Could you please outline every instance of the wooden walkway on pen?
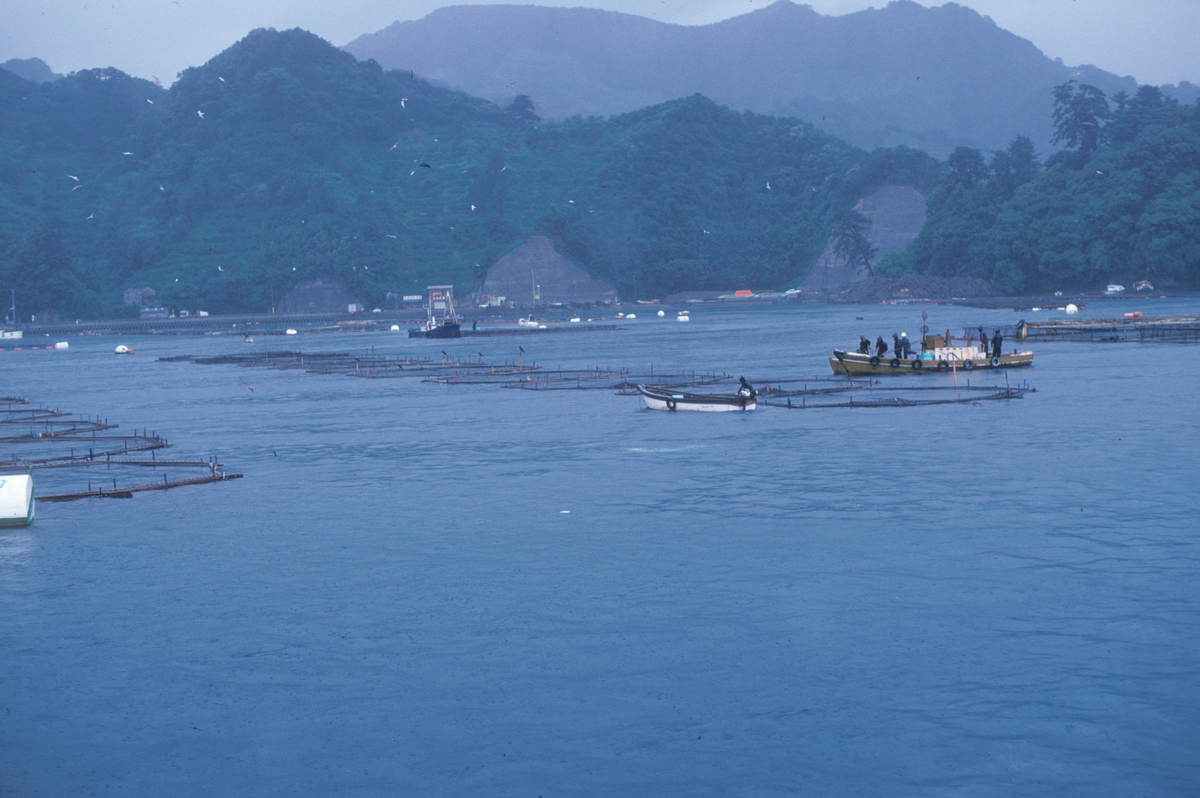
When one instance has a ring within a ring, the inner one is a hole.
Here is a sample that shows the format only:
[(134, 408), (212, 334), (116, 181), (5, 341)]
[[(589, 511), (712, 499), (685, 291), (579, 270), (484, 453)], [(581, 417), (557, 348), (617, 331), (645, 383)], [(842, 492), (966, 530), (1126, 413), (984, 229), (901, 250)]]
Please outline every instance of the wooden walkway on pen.
[(91, 498), (132, 498), (134, 493), (147, 491), (162, 490), (191, 485), (204, 484), (241, 478), (244, 476), (240, 473), (222, 473), (218, 472), (208, 476), (181, 480), (167, 481), (165, 474), (163, 482), (120, 488), (91, 490), (90, 480), (88, 492), (81, 492), (49, 495), (35, 497), (38, 502), (60, 502)]

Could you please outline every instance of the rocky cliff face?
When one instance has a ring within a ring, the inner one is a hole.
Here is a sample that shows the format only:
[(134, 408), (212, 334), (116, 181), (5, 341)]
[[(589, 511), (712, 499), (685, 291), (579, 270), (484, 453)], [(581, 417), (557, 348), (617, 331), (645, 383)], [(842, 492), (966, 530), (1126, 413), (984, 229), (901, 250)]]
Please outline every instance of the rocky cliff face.
[[(868, 227), (864, 232), (876, 252), (872, 265), (887, 253), (903, 250), (917, 237), (925, 223), (926, 207), (924, 197), (912, 186), (886, 186), (856, 203), (854, 210), (868, 220)], [(850, 264), (835, 253), (831, 239), (815, 265), (799, 287), (806, 292), (826, 291), (866, 280), (870, 275), (861, 263)]]
[(501, 297), (524, 306), (543, 305), (554, 303), (596, 303), (618, 299), (616, 291), (611, 285), (593, 278), (565, 257), (556, 252), (550, 239), (544, 236), (532, 236), (523, 244), (499, 259), (488, 271), (482, 291), (483, 296)]

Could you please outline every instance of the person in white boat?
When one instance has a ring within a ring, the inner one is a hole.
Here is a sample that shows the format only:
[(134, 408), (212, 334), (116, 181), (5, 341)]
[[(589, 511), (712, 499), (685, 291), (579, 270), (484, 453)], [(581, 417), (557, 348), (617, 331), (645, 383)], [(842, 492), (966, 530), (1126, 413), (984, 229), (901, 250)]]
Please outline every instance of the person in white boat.
[(858, 354), (869, 354), (870, 352), (871, 342), (867, 338), (860, 336), (860, 342), (858, 350)]
[(878, 336), (875, 346), (876, 346), (876, 356), (882, 359), (888, 350), (887, 344), (882, 338), (882, 336)]
[(739, 377), (740, 387), (738, 391), (738, 396), (746, 398), (751, 398), (756, 397), (756, 392), (743, 376)]

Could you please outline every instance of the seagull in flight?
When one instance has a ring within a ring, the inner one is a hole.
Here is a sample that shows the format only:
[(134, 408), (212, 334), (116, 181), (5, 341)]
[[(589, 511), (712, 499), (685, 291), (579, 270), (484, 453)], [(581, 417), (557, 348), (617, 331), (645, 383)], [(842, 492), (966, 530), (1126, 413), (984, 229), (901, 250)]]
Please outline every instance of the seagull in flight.
[(165, 189), (161, 183), (160, 186), (160, 191), (165, 191)]
[(422, 162), (421, 162), (418, 168), (422, 167), (427, 168), (432, 168), (428, 163)]
[(92, 219), (94, 216), (94, 212), (87, 217), (85, 218), (89, 219)]
[(225, 82), (225, 80), (223, 77), (219, 76), (218, 75), (218, 80), (222, 82)]
[(204, 118), (204, 114), (202, 111), (198, 110), (197, 109), (197, 113), (200, 118)]
[(152, 100), (148, 98), (147, 98), (146, 102), (153, 105), (154, 104)]
[(397, 238), (397, 236), (390, 234), (386, 234), (386, 238), (387, 237), (395, 239)]
[(470, 207), (472, 211), (476, 211), (476, 207), (473, 203)]
[(219, 272), (223, 272), (223, 268), (219, 266), (218, 265), (218, 270)]
[(768, 180), (766, 183), (766, 190), (771, 190), (771, 187)]
[(389, 153), (390, 151), (396, 149), (398, 145), (398, 141), (392, 145), (389, 149)]
[(66, 175), (73, 180), (77, 182), (79, 181), (79, 177), (72, 175)]
[(128, 151), (121, 153), (125, 156), (130, 156), (134, 153)]
[(71, 189), (72, 191), (77, 190), (82, 187), (80, 186), (82, 185), (77, 185)]
[(406, 107), (407, 98), (402, 97), (400, 102), (403, 109)]
[(293, 267), (292, 270), (293, 272), (297, 270), (296, 267)]

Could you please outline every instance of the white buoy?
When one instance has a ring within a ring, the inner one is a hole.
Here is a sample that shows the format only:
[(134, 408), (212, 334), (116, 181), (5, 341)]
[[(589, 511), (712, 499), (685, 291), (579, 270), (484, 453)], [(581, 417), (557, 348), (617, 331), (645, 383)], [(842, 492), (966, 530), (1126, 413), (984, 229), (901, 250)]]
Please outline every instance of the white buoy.
[(34, 518), (34, 494), (32, 477), (28, 475), (17, 474), (0, 476), (0, 527), (21, 527), (30, 525)]
[(689, 316), (685, 314), (677, 315), (677, 322), (686, 322), (690, 321)]
[(630, 320), (637, 319), (636, 314), (630, 313), (631, 314), (626, 314), (624, 318)]
[(571, 323), (580, 323), (581, 321), (580, 317), (573, 317), (569, 319), (570, 324)]
[(115, 354), (131, 354), (134, 352), (130, 348), (125, 345), (118, 345), (115, 349)]
[(391, 332), (396, 332), (400, 331), (400, 326), (394, 324), (389, 328)]
[(659, 317), (664, 317), (665, 315), (665, 311), (661, 310), (660, 309), (657, 313), (658, 318)]
[(1078, 313), (1078, 307), (1074, 304), (1067, 304), (1065, 310), (1066, 314), (1074, 314)]
[(297, 331), (294, 329), (289, 328), (285, 330), (285, 335), (296, 335)]
[(57, 350), (65, 350), (69, 348), (69, 342), (58, 342), (53, 346)]

